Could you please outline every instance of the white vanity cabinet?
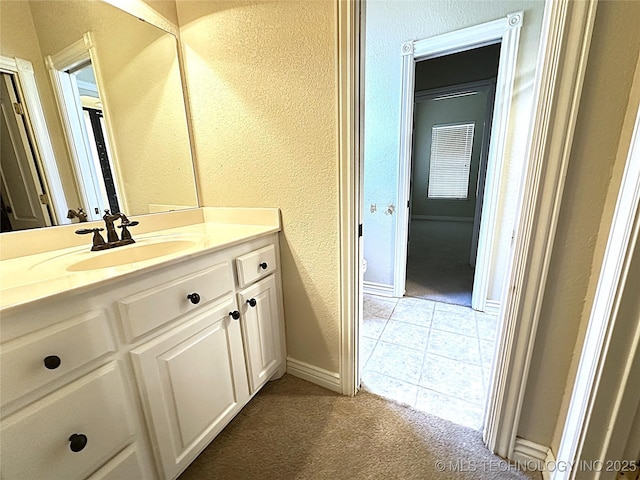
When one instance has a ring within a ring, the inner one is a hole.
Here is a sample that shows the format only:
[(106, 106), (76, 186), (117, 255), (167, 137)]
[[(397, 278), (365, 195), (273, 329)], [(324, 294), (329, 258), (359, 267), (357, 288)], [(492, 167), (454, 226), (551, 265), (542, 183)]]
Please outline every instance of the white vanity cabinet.
[[(200, 453), (261, 387), (271, 378), (284, 373), (285, 365), (279, 272), (277, 268), (277, 237), (271, 236), (204, 257), (193, 264), (193, 272), (165, 283), (142, 285), (146, 288), (118, 301), (124, 330), (129, 338), (139, 340), (130, 352), (154, 446), (164, 479), (175, 478)], [(144, 334), (161, 326), (170, 327), (162, 334), (145, 342)]]
[(235, 301), (229, 296), (222, 301), (202, 310), (186, 323), (146, 343), (131, 352), (139, 381), (144, 390), (145, 400), (165, 478), (172, 478), (182, 471), (204, 447), (208, 444), (245, 404), (249, 398), (239, 321), (232, 318), (230, 314), (236, 311)]
[(73, 294), (61, 294), (4, 314), (0, 326), (2, 343), (0, 349), (2, 418), (0, 424), (1, 479), (175, 479), (234, 417), (267, 380), (285, 374), (284, 331), (277, 233), (237, 242), (224, 248), (180, 259)]

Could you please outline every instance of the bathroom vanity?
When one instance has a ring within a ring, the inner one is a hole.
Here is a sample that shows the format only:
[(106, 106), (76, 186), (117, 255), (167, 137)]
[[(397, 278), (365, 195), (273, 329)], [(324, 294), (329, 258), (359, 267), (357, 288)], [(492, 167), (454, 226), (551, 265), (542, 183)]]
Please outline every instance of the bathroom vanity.
[[(101, 252), (90, 252), (86, 237), (78, 239), (70, 226), (35, 232), (31, 235), (50, 235), (50, 250), (34, 239), (37, 252), (2, 260), (0, 305), (1, 429), (2, 478), (75, 479), (176, 478), (215, 437), (269, 379), (285, 374), (285, 347), (278, 235), (280, 224), (278, 209), (219, 209), (203, 208), (141, 217), (134, 244)], [(18, 232), (16, 237), (2, 238), (3, 255), (11, 255), (28, 232)], [(67, 232), (75, 244), (62, 249)]]

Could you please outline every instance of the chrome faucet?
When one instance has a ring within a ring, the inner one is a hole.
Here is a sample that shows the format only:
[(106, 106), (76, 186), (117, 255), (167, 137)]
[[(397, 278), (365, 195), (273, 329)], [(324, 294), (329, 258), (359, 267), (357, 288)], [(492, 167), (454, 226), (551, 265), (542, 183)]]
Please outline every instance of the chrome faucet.
[(69, 209), (68, 211), (67, 218), (70, 219), (74, 218), (78, 218), (79, 222), (87, 222), (87, 215), (81, 207), (80, 206), (77, 210)]
[[(105, 228), (97, 228), (76, 230), (76, 234), (86, 234), (93, 233), (92, 251), (98, 251), (134, 243), (136, 242), (131, 236), (128, 227), (132, 227), (138, 225), (139, 221), (130, 221), (123, 213), (117, 213), (111, 214), (109, 210), (105, 210), (105, 214), (103, 217), (105, 224)], [(118, 238), (114, 223), (120, 218), (121, 224), (117, 227), (122, 229), (121, 238)], [(100, 232), (106, 229), (107, 233), (107, 239), (106, 243)]]

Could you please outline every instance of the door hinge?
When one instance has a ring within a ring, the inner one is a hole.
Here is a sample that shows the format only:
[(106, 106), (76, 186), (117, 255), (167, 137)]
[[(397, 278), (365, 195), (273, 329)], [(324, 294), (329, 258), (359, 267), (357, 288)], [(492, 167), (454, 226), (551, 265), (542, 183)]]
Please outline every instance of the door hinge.
[(358, 237), (362, 237), (363, 235), (363, 225), (361, 222), (358, 226)]
[(17, 103), (13, 103), (14, 110), (17, 115), (19, 115), (23, 116), (24, 114), (24, 109), (22, 105), (22, 104), (15, 102)]
[(48, 205), (49, 203), (49, 199), (47, 194), (40, 194), (39, 197), (40, 203), (44, 205)]

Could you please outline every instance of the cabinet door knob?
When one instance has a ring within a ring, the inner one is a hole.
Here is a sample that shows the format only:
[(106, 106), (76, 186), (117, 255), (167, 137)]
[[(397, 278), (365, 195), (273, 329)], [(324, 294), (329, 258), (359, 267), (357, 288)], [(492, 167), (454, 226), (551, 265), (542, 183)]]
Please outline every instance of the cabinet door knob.
[(234, 320), (238, 320), (240, 317), (240, 312), (236, 310), (237, 311), (229, 312), (229, 314)]
[(257, 302), (255, 298), (252, 298), (246, 301), (246, 303), (251, 307), (255, 307), (257, 303)]
[(70, 444), (69, 447), (73, 452), (79, 452), (84, 449), (87, 444), (88, 439), (86, 435), (80, 433), (80, 434), (75, 433), (70, 436), (69, 439)]
[(50, 355), (46, 357), (45, 356), (44, 363), (45, 367), (50, 370), (52, 370), (56, 369), (60, 366), (61, 362), (61, 358), (56, 355)]
[(259, 266), (261, 269), (266, 270), (268, 268), (268, 264), (265, 262), (263, 262), (259, 264)]
[(199, 303), (201, 299), (200, 295), (197, 293), (190, 293), (192, 294), (188, 294), (187, 297), (191, 302), (194, 305)]

